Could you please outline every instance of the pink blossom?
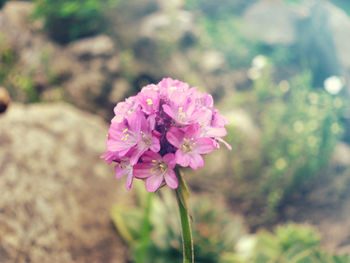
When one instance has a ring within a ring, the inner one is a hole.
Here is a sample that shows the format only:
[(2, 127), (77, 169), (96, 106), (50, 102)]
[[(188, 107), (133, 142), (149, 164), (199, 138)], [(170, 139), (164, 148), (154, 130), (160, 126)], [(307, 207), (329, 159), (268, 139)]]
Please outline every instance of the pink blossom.
[(124, 156), (131, 148), (137, 144), (141, 137), (141, 121), (142, 115), (138, 112), (134, 112), (128, 116), (128, 119), (122, 123), (112, 122), (109, 131), (109, 136), (107, 142), (107, 150), (114, 152), (118, 152), (119, 156)]
[(194, 124), (184, 128), (180, 128), (172, 127), (169, 131), (166, 136), (169, 142), (174, 146), (178, 148), (175, 154), (176, 162), (180, 165), (184, 167), (189, 166), (194, 169), (197, 169), (205, 164), (201, 154), (206, 154), (211, 152), (216, 149), (215, 143), (213, 139), (206, 137), (199, 137), (201, 132), (200, 125)]
[(141, 125), (141, 129), (140, 134), (141, 134), (141, 138), (134, 147), (130, 150), (129, 155), (130, 153), (130, 163), (132, 164), (136, 164), (140, 157), (143, 153), (150, 149), (154, 152), (158, 152), (160, 149), (160, 142), (158, 136), (158, 134), (154, 133), (153, 132), (155, 128), (155, 117), (156, 116), (153, 115), (149, 116), (147, 120), (146, 120), (144, 116), (140, 116)]
[(136, 109), (139, 105), (137, 99), (136, 101), (136, 97), (128, 97), (125, 102), (119, 102), (114, 109), (115, 116), (114, 117), (111, 121), (111, 122), (115, 122), (119, 123), (123, 121), (127, 116), (136, 110)]
[(146, 190), (153, 192), (160, 188), (163, 182), (171, 188), (176, 188), (178, 184), (176, 176), (173, 170), (176, 164), (185, 167), (196, 169), (204, 165), (203, 154), (207, 154), (219, 147), (219, 143), (223, 143), (230, 149), (231, 147), (221, 138), (227, 134), (225, 126), (228, 121), (214, 107), (213, 99), (210, 94), (202, 93), (195, 87), (191, 87), (186, 83), (169, 78), (165, 78), (157, 84), (151, 84), (143, 87), (137, 95), (117, 104), (114, 110), (115, 115), (111, 122), (107, 142), (107, 152), (101, 156), (109, 164), (115, 162), (116, 179), (127, 175), (126, 187), (129, 191), (134, 178), (141, 179), (146, 179)]
[(142, 158), (142, 162), (135, 165), (134, 168), (134, 177), (141, 179), (146, 179), (146, 187), (147, 191), (151, 192), (155, 192), (161, 185), (164, 179), (167, 185), (171, 188), (176, 189), (178, 185), (178, 181), (176, 176), (174, 170), (173, 170), (176, 164), (174, 154), (170, 153), (163, 156), (163, 157), (157, 153), (149, 151), (144, 154)]
[(159, 111), (159, 100), (158, 88), (156, 85), (152, 84), (143, 88), (141, 92), (138, 95), (138, 100), (141, 106), (144, 113), (149, 114), (153, 114)]

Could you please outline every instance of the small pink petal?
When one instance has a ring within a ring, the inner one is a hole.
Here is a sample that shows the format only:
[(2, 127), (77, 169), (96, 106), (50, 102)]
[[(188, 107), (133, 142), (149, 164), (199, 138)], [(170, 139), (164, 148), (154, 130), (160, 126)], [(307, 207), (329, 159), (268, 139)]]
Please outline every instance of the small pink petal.
[(184, 167), (185, 167), (189, 166), (190, 160), (190, 159), (189, 155), (184, 153), (180, 150), (177, 150), (175, 154), (176, 162), (180, 165)]
[(115, 178), (119, 179), (120, 178), (125, 177), (123, 176), (127, 175), (128, 171), (129, 170), (125, 168), (121, 168), (118, 163), (114, 168), (115, 172)]
[(175, 189), (178, 187), (178, 180), (174, 171), (169, 169), (167, 173), (164, 176), (164, 180), (165, 178), (166, 183), (170, 188)]
[(152, 146), (150, 148), (151, 151), (155, 152), (159, 152), (160, 148), (160, 142), (158, 138), (154, 137), (152, 137)]
[(137, 134), (139, 134), (141, 130), (141, 127), (142, 121), (145, 121), (145, 119), (144, 115), (136, 111), (134, 112), (128, 116), (128, 123), (131, 130)]
[(126, 183), (126, 189), (129, 190), (130, 190), (133, 182), (133, 175), (134, 174), (130, 173), (127, 178)]
[(151, 151), (147, 151), (147, 153), (146, 151), (142, 157), (142, 160), (145, 162), (152, 162), (152, 160), (161, 160), (162, 158), (158, 153)]
[(163, 156), (163, 160), (168, 164), (168, 168), (169, 166), (171, 169), (175, 169), (174, 168), (176, 164), (176, 162), (175, 155), (171, 153), (169, 153)]
[(217, 140), (221, 142), (230, 150), (232, 150), (232, 148), (226, 141), (221, 138), (217, 138)]
[(226, 136), (227, 134), (227, 132), (225, 128), (223, 127), (210, 127), (207, 129), (206, 136), (211, 137), (219, 137)]
[(151, 163), (139, 163), (135, 165), (134, 165), (133, 169), (133, 173), (134, 177), (141, 179), (147, 178), (151, 176), (152, 176), (151, 172), (150, 172), (153, 167), (153, 164)]
[(184, 132), (179, 128), (173, 127), (167, 132), (166, 136), (167, 140), (174, 146), (178, 148), (180, 148), (184, 137)]
[(148, 178), (147, 177), (146, 184), (146, 190), (150, 192), (155, 192), (160, 186), (163, 181), (163, 176), (161, 175), (154, 175)]
[(196, 145), (195, 149), (197, 153), (202, 154), (206, 154), (211, 152), (215, 150), (216, 149), (215, 142), (214, 140), (210, 138), (206, 138), (202, 137), (203, 138), (198, 138), (196, 141)]
[(185, 137), (188, 138), (195, 138), (199, 137), (200, 133), (201, 133), (201, 129), (200, 125), (196, 123), (197, 124), (193, 124), (186, 127), (184, 133), (185, 131)]
[(191, 168), (195, 170), (199, 168), (199, 167), (203, 167), (204, 166), (204, 162), (203, 157), (199, 154), (192, 154), (190, 157), (190, 164), (189, 164)]
[(173, 119), (176, 119), (176, 115), (174, 113), (172, 109), (169, 105), (165, 104), (162, 106), (164, 112), (168, 115)]

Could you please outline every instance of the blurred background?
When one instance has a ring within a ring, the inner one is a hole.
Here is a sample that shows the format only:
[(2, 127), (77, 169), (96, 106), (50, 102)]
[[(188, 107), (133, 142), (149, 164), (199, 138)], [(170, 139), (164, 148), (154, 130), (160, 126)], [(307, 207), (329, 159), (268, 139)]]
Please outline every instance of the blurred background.
[(348, 0), (69, 0), (0, 1), (0, 262), (107, 262), (181, 262), (182, 248), (177, 209), (174, 197), (170, 191), (163, 189), (156, 195), (146, 194), (143, 184), (134, 184), (132, 192), (125, 191), (123, 179), (115, 181), (113, 169), (98, 158), (105, 150), (106, 135), (115, 104), (136, 93), (146, 84), (159, 82), (163, 77), (177, 78), (213, 95), (216, 107), (230, 120), (227, 138), (234, 150), (221, 149), (207, 157), (205, 167), (196, 171), (185, 170), (186, 178), (190, 185), (196, 262), (251, 263), (337, 263), (350, 262), (350, 92), (350, 4)]

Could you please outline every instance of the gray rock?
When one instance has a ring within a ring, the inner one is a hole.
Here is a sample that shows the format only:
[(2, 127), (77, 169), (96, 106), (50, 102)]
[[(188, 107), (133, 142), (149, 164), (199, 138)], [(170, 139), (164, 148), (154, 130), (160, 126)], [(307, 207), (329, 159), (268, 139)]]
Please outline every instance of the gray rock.
[(114, 202), (127, 202), (125, 197), (130, 195), (119, 182), (114, 180), (112, 167), (108, 167), (104, 161), (99, 159), (99, 155), (105, 151), (105, 142), (107, 130), (106, 124), (100, 118), (81, 112), (66, 104), (44, 104), (25, 106), (13, 104), (6, 114), (0, 116), (0, 187), (1, 191), (0, 208), (0, 262), (6, 263), (15, 262), (51, 262), (55, 263), (92, 262), (125, 262), (125, 247), (115, 232), (110, 221), (109, 210)]
[(86, 71), (85, 74), (76, 74), (72, 80), (66, 83), (63, 87), (65, 91), (65, 98), (72, 102), (79, 107), (83, 109), (87, 109), (93, 111), (95, 107), (95, 99), (100, 96), (103, 92), (103, 87), (105, 79), (103, 74), (97, 71)]
[(350, 167), (350, 146), (347, 144), (341, 142), (337, 144), (333, 153), (332, 160), (332, 164), (338, 166)]
[[(344, 76), (349, 83), (350, 79), (350, 46), (346, 43), (349, 43), (350, 29), (350, 18), (344, 11), (327, 1), (317, 1), (310, 10), (309, 27), (303, 27), (304, 34), (302, 35), (309, 37), (309, 50), (316, 50), (317, 54), (315, 56), (316, 60), (314, 64), (319, 65), (314, 71), (316, 72), (316, 77), (319, 77), (321, 83), (316, 83), (321, 85), (323, 80), (333, 75)], [(322, 72), (323, 76), (318, 76), (318, 72)], [(313, 35), (309, 33), (313, 31)]]
[(243, 18), (244, 28), (244, 33), (250, 38), (261, 41), (267, 44), (291, 44), (295, 42), (296, 38), (296, 20), (294, 14), (286, 4), (279, 0), (261, 0), (248, 8), (244, 14)]
[(100, 35), (98, 36), (84, 39), (76, 41), (72, 43), (68, 46), (68, 50), (73, 54), (79, 57), (90, 56), (109, 56), (114, 55), (115, 51), (115, 46), (113, 40), (109, 37), (105, 35)]
[(225, 65), (225, 58), (223, 54), (214, 50), (210, 50), (212, 51), (206, 51), (202, 56), (200, 66), (202, 70), (206, 73), (212, 73), (218, 71), (224, 67)]
[(108, 97), (109, 100), (111, 104), (115, 104), (119, 102), (125, 98), (127, 94), (130, 90), (131, 89), (129, 83), (124, 79), (118, 79), (114, 81), (112, 85), (112, 89)]

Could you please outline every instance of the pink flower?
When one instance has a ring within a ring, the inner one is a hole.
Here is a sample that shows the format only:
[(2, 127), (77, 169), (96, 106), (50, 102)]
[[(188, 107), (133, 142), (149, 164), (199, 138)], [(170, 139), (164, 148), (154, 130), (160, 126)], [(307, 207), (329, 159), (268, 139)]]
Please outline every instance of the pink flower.
[(111, 122), (115, 122), (119, 123), (123, 121), (127, 116), (136, 110), (136, 109), (139, 105), (136, 99), (136, 97), (128, 97), (125, 102), (122, 102), (118, 103), (114, 109), (115, 116), (114, 117), (111, 121)]
[(138, 112), (134, 112), (128, 116), (128, 120), (121, 123), (112, 122), (109, 130), (109, 136), (107, 142), (107, 147), (108, 151), (117, 152), (120, 157), (124, 156), (133, 146), (137, 144), (141, 137), (141, 121), (142, 115)]
[(184, 167), (190, 166), (193, 169), (197, 169), (205, 164), (201, 154), (206, 154), (211, 152), (216, 149), (215, 141), (213, 139), (206, 137), (199, 137), (201, 132), (200, 125), (194, 124), (184, 128), (180, 128), (172, 127), (166, 135), (167, 138), (170, 143), (177, 148), (178, 148), (175, 154), (176, 162), (180, 165)]
[(141, 179), (146, 179), (146, 187), (147, 191), (151, 192), (155, 192), (161, 185), (164, 179), (167, 185), (171, 188), (176, 189), (178, 185), (178, 181), (176, 176), (174, 170), (173, 170), (176, 164), (174, 154), (170, 153), (163, 156), (163, 157), (157, 153), (151, 152), (153, 151), (149, 151), (144, 154), (142, 158), (142, 162), (135, 165), (134, 168), (134, 177)]
[(158, 88), (156, 85), (152, 84), (143, 88), (141, 92), (138, 95), (138, 100), (141, 106), (144, 113), (149, 114), (153, 114), (159, 111), (159, 100)]
[(155, 117), (156, 116), (152, 115), (148, 117), (147, 122), (144, 116), (140, 116), (141, 128), (140, 135), (141, 133), (141, 138), (134, 147), (130, 150), (129, 155), (130, 153), (130, 163), (132, 164), (136, 164), (140, 157), (143, 153), (150, 149), (154, 152), (158, 152), (160, 149), (160, 143), (159, 139), (156, 134), (152, 133), (153, 130), (154, 132), (155, 126)]
[(115, 115), (111, 122), (107, 142), (107, 152), (101, 156), (109, 164), (115, 162), (116, 179), (127, 175), (126, 187), (129, 191), (134, 178), (141, 179), (146, 179), (146, 189), (153, 192), (160, 188), (164, 180), (169, 187), (176, 188), (178, 184), (174, 169), (176, 163), (184, 167), (189, 166), (194, 169), (204, 166), (203, 154), (207, 154), (219, 147), (219, 142), (223, 143), (230, 149), (231, 147), (221, 138), (227, 134), (225, 126), (228, 121), (215, 109), (212, 96), (208, 93), (203, 94), (194, 87), (190, 88), (189, 84), (169, 78), (164, 78), (160, 83), (144, 86), (137, 95), (117, 104), (114, 110)]

